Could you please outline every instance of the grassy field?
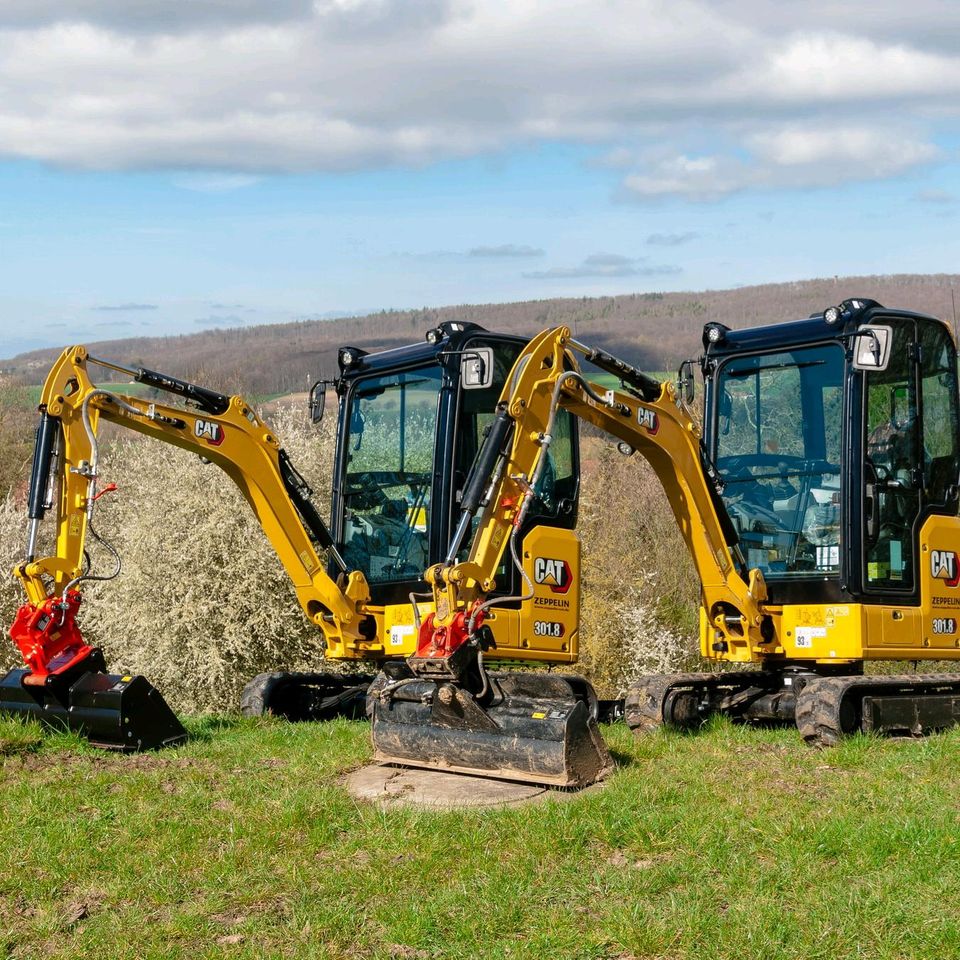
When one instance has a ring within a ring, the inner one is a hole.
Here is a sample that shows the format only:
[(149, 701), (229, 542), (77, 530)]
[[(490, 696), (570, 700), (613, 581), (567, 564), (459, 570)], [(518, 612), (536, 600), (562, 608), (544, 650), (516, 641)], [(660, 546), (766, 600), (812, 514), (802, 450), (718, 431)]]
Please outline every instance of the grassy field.
[(497, 811), (435, 812), (380, 808), (351, 800), (338, 780), (369, 758), (368, 729), (361, 723), (289, 726), (277, 721), (192, 720), (192, 743), (177, 751), (129, 757), (99, 754), (67, 734), (47, 735), (8, 721), (0, 725), (4, 816), (0, 836), (0, 953), (10, 957), (70, 957), (567, 958), (869, 958), (946, 957), (960, 955), (960, 829), (960, 731), (915, 743), (858, 738), (829, 754), (801, 747), (795, 731), (742, 729), (718, 721), (697, 736), (662, 733), (636, 743), (622, 725), (604, 730), (621, 766), (603, 788), (578, 795), (557, 794), (537, 805)]

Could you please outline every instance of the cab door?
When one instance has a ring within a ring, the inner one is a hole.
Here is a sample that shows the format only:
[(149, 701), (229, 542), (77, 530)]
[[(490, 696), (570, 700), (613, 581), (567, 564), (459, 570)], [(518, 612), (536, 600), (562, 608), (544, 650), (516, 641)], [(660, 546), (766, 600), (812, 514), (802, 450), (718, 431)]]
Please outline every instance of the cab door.
[(891, 356), (886, 370), (865, 373), (863, 445), (863, 580), (865, 593), (886, 597), (896, 596), (906, 603), (917, 602), (916, 554), (917, 548), (917, 522), (920, 514), (922, 477), (919, 472), (921, 441), (920, 401), (916, 359), (917, 354), (916, 325), (912, 319), (894, 318)]
[[(865, 373), (863, 447), (863, 586), (866, 597), (900, 606), (916, 606), (920, 603), (921, 587), (931, 576), (931, 546), (920, 539), (930, 517), (956, 517), (958, 506), (958, 477), (960, 473), (960, 432), (955, 345), (945, 325), (933, 319), (900, 317), (876, 321), (893, 327), (893, 348), (887, 370)], [(884, 618), (884, 644), (902, 645), (915, 642), (921, 630), (909, 628), (910, 616)], [(955, 549), (960, 525), (954, 520), (946, 525)]]

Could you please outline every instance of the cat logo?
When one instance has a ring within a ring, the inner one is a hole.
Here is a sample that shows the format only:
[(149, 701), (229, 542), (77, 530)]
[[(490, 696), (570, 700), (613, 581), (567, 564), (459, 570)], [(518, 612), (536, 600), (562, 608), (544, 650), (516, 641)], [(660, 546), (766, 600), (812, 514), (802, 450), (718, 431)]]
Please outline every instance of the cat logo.
[(953, 551), (933, 550), (931, 554), (931, 573), (934, 578), (941, 579), (947, 587), (956, 587), (960, 582), (960, 564), (957, 553)]
[(640, 426), (644, 427), (649, 434), (653, 435), (657, 433), (659, 425), (657, 414), (654, 410), (642, 407), (638, 407), (638, 422)]
[(536, 583), (549, 586), (552, 592), (564, 594), (568, 591), (572, 580), (571, 571), (568, 563), (564, 560), (536, 557), (534, 563), (534, 578)]
[(202, 419), (195, 420), (195, 437), (206, 440), (211, 446), (218, 446), (224, 441), (224, 435), (222, 427), (215, 422)]

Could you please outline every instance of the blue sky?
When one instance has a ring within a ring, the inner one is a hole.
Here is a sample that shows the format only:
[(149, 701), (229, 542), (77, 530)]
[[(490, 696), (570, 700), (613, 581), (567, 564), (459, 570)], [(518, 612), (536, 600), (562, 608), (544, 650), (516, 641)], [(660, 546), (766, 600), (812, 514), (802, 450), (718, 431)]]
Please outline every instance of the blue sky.
[(775, 4), (751, 0), (571, 0), (550, 4), (528, 0), (192, 0), (5, 0), (0, 15), (0, 356), (41, 345), (262, 323), (384, 308), (741, 285), (830, 275), (960, 271), (960, 4), (926, 0), (913, 3)]

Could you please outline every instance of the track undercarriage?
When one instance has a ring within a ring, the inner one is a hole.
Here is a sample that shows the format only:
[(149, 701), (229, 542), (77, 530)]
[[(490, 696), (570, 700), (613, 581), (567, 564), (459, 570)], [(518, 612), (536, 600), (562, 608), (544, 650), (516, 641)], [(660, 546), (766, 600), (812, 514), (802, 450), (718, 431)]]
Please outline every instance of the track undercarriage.
[(960, 723), (960, 674), (865, 675), (848, 667), (822, 668), (818, 673), (803, 667), (719, 673), (700, 673), (645, 676), (630, 686), (625, 702), (625, 722), (636, 732), (646, 732), (664, 724), (682, 729), (694, 729), (715, 713), (743, 722), (768, 723), (795, 723), (803, 739), (813, 747), (835, 746), (842, 738), (859, 732), (898, 736), (922, 736)]
[(360, 719), (367, 714), (367, 692), (375, 677), (370, 674), (342, 674), (331, 672), (275, 672), (261, 674), (255, 677), (245, 686), (241, 698), (240, 709), (244, 716), (274, 715), (294, 722), (331, 720), (337, 717)]

